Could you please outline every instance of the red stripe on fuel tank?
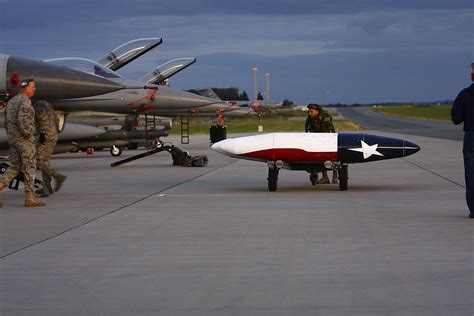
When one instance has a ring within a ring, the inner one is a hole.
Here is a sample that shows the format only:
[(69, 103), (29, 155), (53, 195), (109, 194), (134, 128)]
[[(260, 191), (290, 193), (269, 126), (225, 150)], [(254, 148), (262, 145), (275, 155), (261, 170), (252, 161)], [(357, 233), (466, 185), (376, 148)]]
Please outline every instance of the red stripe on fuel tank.
[(328, 160), (333, 161), (337, 161), (338, 157), (337, 152), (308, 152), (301, 149), (287, 148), (279, 148), (275, 149), (270, 149), (246, 153), (241, 155), (250, 158), (272, 161), (281, 160), (287, 162), (323, 162)]

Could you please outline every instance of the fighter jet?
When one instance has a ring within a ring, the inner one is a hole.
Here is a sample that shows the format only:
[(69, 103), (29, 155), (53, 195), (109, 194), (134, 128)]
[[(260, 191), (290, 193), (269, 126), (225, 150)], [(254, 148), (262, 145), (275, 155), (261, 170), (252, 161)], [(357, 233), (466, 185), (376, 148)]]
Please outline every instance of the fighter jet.
[(173, 110), (200, 107), (215, 103), (213, 99), (197, 96), (188, 92), (173, 89), (166, 86), (162, 86), (151, 84), (145, 84), (140, 81), (127, 79), (115, 72), (91, 60), (79, 58), (58, 58), (43, 61), (57, 66), (73, 69), (98, 76), (125, 87), (125, 89), (118, 91), (90, 97), (69, 99), (52, 100), (51, 102), (56, 109), (66, 112), (81, 111), (92, 111), (122, 113), (127, 114), (145, 112), (153, 114), (156, 109), (166, 109)]
[[(96, 110), (76, 112), (69, 114), (68, 121), (76, 123), (103, 127), (108, 129), (105, 133), (93, 139), (89, 145), (83, 140), (75, 142), (83, 147), (92, 147), (96, 149), (109, 148), (113, 156), (120, 155), (123, 147), (132, 148), (149, 143), (144, 140), (154, 136), (165, 136), (171, 128), (171, 123), (163, 124), (164, 120), (155, 115), (167, 117), (168, 122), (172, 121), (171, 117), (214, 117), (219, 118), (224, 114), (228, 116), (240, 116), (249, 115), (247, 111), (239, 109), (235, 104), (216, 99), (211, 105), (180, 109), (160, 108), (155, 108), (150, 112), (155, 116), (146, 118), (137, 111), (131, 114), (109, 113), (104, 113)], [(112, 50), (96, 62), (112, 70), (118, 69), (162, 43), (161, 38), (151, 38), (147, 39), (140, 39), (127, 42)], [(165, 81), (196, 62), (195, 57), (173, 59), (160, 65), (139, 79), (142, 85), (157, 85), (164, 86)], [(140, 122), (153, 121), (151, 128), (147, 126), (140, 126)], [(114, 141), (113, 136), (120, 136)], [(160, 90), (156, 95), (159, 99)], [(123, 131), (118, 133), (117, 128)]]

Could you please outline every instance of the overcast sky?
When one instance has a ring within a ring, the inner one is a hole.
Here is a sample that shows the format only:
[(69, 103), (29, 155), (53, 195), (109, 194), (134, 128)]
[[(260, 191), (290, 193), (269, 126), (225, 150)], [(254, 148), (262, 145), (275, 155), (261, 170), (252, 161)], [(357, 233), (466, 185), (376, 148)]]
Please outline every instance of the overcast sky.
[(470, 84), (470, 65), (474, 60), (474, 0), (311, 0), (206, 0), (202, 1), (192, 0), (84, 1), (74, 0), (9, 1), (1, 0), (2, 16), (0, 20), (0, 53), (40, 59), (69, 56), (97, 59), (113, 48), (131, 39), (143, 37), (163, 37), (162, 45), (120, 70), (122, 74), (135, 79), (140, 77), (162, 62), (179, 57), (197, 57), (197, 63), (172, 78), (172, 86), (185, 89), (213, 86), (220, 87), (235, 86), (253, 95), (252, 66), (259, 67), (259, 90), (265, 90), (265, 72), (271, 73), (272, 100), (288, 98), (298, 103), (319, 102), (325, 102), (362, 103), (397, 101), (421, 101), (453, 99), (460, 89)]

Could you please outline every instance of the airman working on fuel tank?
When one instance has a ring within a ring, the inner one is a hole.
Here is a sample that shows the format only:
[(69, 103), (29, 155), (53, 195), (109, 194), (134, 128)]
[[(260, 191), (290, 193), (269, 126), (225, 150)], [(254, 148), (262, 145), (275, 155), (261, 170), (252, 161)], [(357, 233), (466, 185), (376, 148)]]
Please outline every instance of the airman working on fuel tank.
[[(30, 99), (35, 93), (36, 87), (33, 79), (27, 79), (20, 82), (20, 93), (9, 101), (6, 108), (5, 117), (5, 124), (10, 150), (9, 159), (11, 166), (6, 172), (0, 180), (0, 191), (7, 187), (14, 178), (23, 170), (24, 174), (25, 192), (25, 207), (32, 207), (45, 206), (44, 202), (35, 200), (34, 195), (35, 174), (36, 168), (35, 123), (35, 112)], [(0, 208), (3, 204), (0, 199)]]
[[(314, 103), (312, 103), (307, 106), (308, 110), (308, 116), (305, 123), (305, 132), (314, 133), (334, 133), (335, 129), (332, 122), (332, 118), (330, 114), (326, 111), (319, 105)], [(326, 170), (322, 170), (323, 177), (316, 182), (319, 184), (328, 184), (330, 181)], [(333, 178), (332, 183), (338, 183), (338, 175), (337, 170), (334, 170)]]
[(55, 178), (55, 186), (54, 191), (58, 191), (67, 177), (61, 174), (60, 174), (51, 166), (50, 161), (51, 158), (58, 140), (59, 126), (59, 121), (51, 104), (46, 101), (39, 101), (34, 104), (36, 119), (37, 139), (38, 137), (36, 159), (37, 169), (42, 171), (44, 183), (50, 192), (50, 186), (51, 178)]

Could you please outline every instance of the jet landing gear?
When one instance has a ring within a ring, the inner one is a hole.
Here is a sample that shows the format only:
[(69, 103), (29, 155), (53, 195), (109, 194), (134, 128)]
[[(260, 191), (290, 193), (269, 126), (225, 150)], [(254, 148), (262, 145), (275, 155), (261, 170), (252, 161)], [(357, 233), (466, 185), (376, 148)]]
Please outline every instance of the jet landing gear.
[(116, 157), (121, 156), (122, 152), (122, 148), (115, 145), (113, 145), (110, 150), (110, 154), (114, 157)]

